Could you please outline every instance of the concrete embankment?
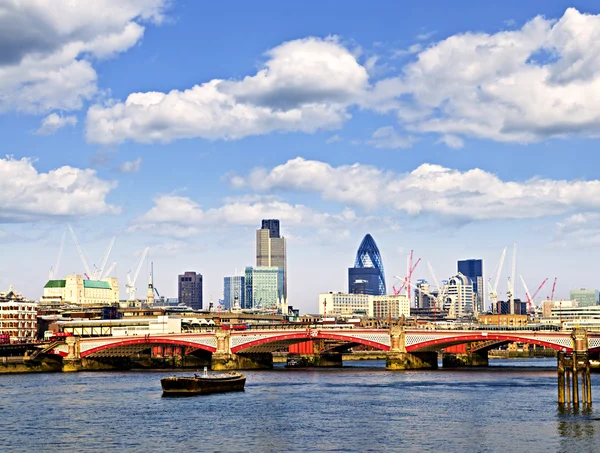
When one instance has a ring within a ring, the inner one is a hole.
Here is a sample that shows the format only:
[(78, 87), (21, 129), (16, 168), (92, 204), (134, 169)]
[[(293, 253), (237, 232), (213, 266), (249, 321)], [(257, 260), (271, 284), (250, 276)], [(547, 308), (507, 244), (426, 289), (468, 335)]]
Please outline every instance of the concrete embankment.
[(21, 357), (0, 357), (0, 374), (27, 373), (34, 373), (57, 372), (62, 371), (62, 364), (60, 361), (46, 360), (37, 361), (25, 359)]

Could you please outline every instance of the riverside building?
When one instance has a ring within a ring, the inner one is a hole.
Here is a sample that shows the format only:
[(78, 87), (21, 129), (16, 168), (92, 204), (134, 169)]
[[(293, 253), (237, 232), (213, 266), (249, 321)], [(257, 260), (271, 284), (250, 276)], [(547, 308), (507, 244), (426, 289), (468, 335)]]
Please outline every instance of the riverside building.
[(99, 280), (90, 280), (81, 275), (71, 274), (60, 280), (50, 280), (45, 284), (42, 298), (40, 302), (43, 305), (66, 305), (89, 306), (97, 306), (110, 305), (119, 303), (119, 286), (117, 278), (106, 278)]
[(319, 314), (323, 316), (331, 315), (348, 316), (366, 316), (380, 318), (410, 316), (410, 302), (407, 296), (403, 295), (375, 295), (332, 292), (319, 294)]
[(22, 341), (35, 340), (37, 333), (37, 314), (36, 303), (27, 300), (20, 294), (15, 293), (11, 286), (8, 292), (0, 292), (0, 334), (8, 334), (12, 340)]

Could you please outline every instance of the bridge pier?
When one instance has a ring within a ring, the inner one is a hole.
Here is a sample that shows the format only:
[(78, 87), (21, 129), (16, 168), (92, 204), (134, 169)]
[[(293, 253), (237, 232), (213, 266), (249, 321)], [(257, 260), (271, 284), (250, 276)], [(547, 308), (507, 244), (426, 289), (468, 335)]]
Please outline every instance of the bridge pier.
[(343, 360), (342, 353), (320, 353), (310, 354), (297, 354), (289, 354), (288, 357), (292, 358), (298, 362), (300, 367), (343, 367)]
[(406, 353), (406, 339), (405, 328), (402, 326), (392, 326), (390, 329), (390, 350), (386, 357), (386, 369), (391, 370), (433, 369), (438, 369), (437, 352), (432, 351), (430, 352), (420, 352)]
[(391, 370), (404, 370), (427, 369), (438, 369), (437, 351), (428, 351), (426, 352), (415, 352), (411, 353), (401, 352), (390, 352), (386, 358), (386, 369)]
[(219, 371), (240, 370), (265, 369), (273, 369), (273, 357), (271, 353), (253, 353), (227, 354), (213, 353), (211, 361), (211, 370)]
[(488, 352), (487, 350), (472, 351), (473, 345), (471, 344), (464, 344), (451, 347), (445, 348), (443, 354), (442, 363), (444, 368), (476, 367), (486, 367), (489, 365)]
[[(584, 329), (574, 329), (572, 333), (573, 351), (571, 355), (566, 354), (563, 350), (559, 352), (557, 358), (558, 392), (558, 405), (571, 404), (575, 407), (579, 406), (580, 402), (585, 405), (591, 406), (592, 402), (591, 377), (591, 369), (589, 361), (587, 331)], [(581, 377), (581, 399), (579, 385)]]

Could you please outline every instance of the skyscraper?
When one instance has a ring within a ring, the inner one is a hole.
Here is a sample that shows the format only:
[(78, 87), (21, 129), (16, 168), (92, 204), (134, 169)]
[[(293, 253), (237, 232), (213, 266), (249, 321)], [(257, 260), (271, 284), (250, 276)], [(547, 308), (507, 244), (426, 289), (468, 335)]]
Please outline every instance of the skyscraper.
[(474, 299), (479, 313), (483, 313), (485, 310), (485, 286), (483, 282), (483, 259), (468, 259), (466, 260), (461, 260), (457, 262), (457, 272), (467, 277), (468, 277), (473, 286)]
[(283, 268), (270, 266), (258, 266), (256, 267), (246, 267), (245, 272), (245, 308), (258, 308), (270, 310), (277, 309), (278, 305), (283, 300), (283, 283), (284, 281)]
[(245, 302), (245, 276), (232, 276), (230, 277), (224, 277), (224, 309), (230, 309), (234, 307), (236, 298), (238, 303), (239, 308), (247, 308)]
[(367, 234), (362, 241), (357, 252), (354, 267), (348, 269), (348, 277), (349, 293), (356, 294), (386, 295), (386, 286), (384, 270), (380, 253), (378, 248), (374, 240), (370, 234)]
[(178, 295), (179, 303), (190, 307), (195, 310), (201, 310), (203, 307), (203, 279), (201, 274), (189, 271), (183, 274), (178, 276)]
[(281, 267), (283, 271), (283, 294), (287, 300), (287, 276), (286, 253), (286, 239), (280, 235), (280, 224), (278, 219), (266, 219), (262, 221), (262, 227), (256, 233), (256, 267)]

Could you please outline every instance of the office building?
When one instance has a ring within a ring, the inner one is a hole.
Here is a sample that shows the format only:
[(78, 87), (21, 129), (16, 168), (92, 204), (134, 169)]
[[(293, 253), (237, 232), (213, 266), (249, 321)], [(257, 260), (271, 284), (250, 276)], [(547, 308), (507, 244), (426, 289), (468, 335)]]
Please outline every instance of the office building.
[(380, 318), (399, 318), (403, 316), (408, 317), (410, 314), (410, 301), (406, 295), (372, 295), (334, 292), (324, 293), (319, 295), (319, 314), (325, 316), (339, 316), (343, 317), (366, 316)]
[(287, 299), (287, 285), (286, 242), (285, 238), (280, 235), (280, 224), (278, 219), (266, 219), (262, 221), (261, 229), (256, 231), (256, 267), (281, 267), (283, 272), (283, 294)]
[(352, 294), (382, 295), (386, 295), (386, 286), (384, 268), (379, 250), (374, 240), (370, 234), (367, 234), (362, 241), (357, 252), (354, 267), (348, 269), (348, 292)]
[(21, 340), (30, 341), (35, 339), (37, 334), (37, 314), (36, 303), (27, 300), (20, 294), (15, 293), (11, 286), (8, 291), (0, 292), (0, 334), (9, 335), (12, 340), (23, 341)]
[(448, 314), (448, 318), (461, 318), (462, 316), (471, 315), (473, 312), (474, 297), (473, 286), (470, 281), (470, 279), (461, 273), (457, 274), (449, 279), (445, 289), (444, 304), (444, 309)]
[[(418, 279), (416, 285), (414, 292), (414, 304), (415, 308), (425, 309), (426, 308), (431, 308), (435, 307), (435, 298), (429, 284), (426, 280)], [(437, 296), (437, 291), (435, 291), (435, 292)]]
[(580, 288), (582, 289), (574, 289), (570, 291), (570, 299), (576, 301), (577, 301), (579, 307), (586, 307), (591, 306), (598, 305), (599, 301), (599, 291), (590, 289)]
[(201, 274), (196, 272), (188, 271), (183, 274), (178, 276), (178, 296), (179, 304), (190, 307), (195, 310), (201, 310), (203, 307), (203, 278)]
[(285, 304), (284, 287), (284, 271), (282, 267), (268, 266), (262, 266), (250, 267), (245, 268), (245, 278), (244, 282), (245, 288), (245, 297), (244, 308), (253, 309), (276, 310), (281, 306)]
[(60, 280), (50, 280), (45, 284), (41, 301), (41, 305), (58, 305), (97, 306), (110, 305), (119, 303), (119, 287), (117, 278), (106, 278), (99, 280), (91, 280), (83, 277), (83, 275), (71, 274)]
[(229, 310), (232, 308), (236, 307), (236, 299), (237, 301), (237, 308), (247, 308), (245, 302), (245, 276), (232, 276), (230, 277), (224, 277), (224, 309)]
[(457, 272), (462, 274), (468, 277), (473, 286), (473, 291), (475, 299), (474, 302), (476, 306), (478, 313), (481, 313), (485, 311), (485, 287), (483, 277), (483, 259), (468, 259), (466, 260), (461, 260), (457, 262)]

